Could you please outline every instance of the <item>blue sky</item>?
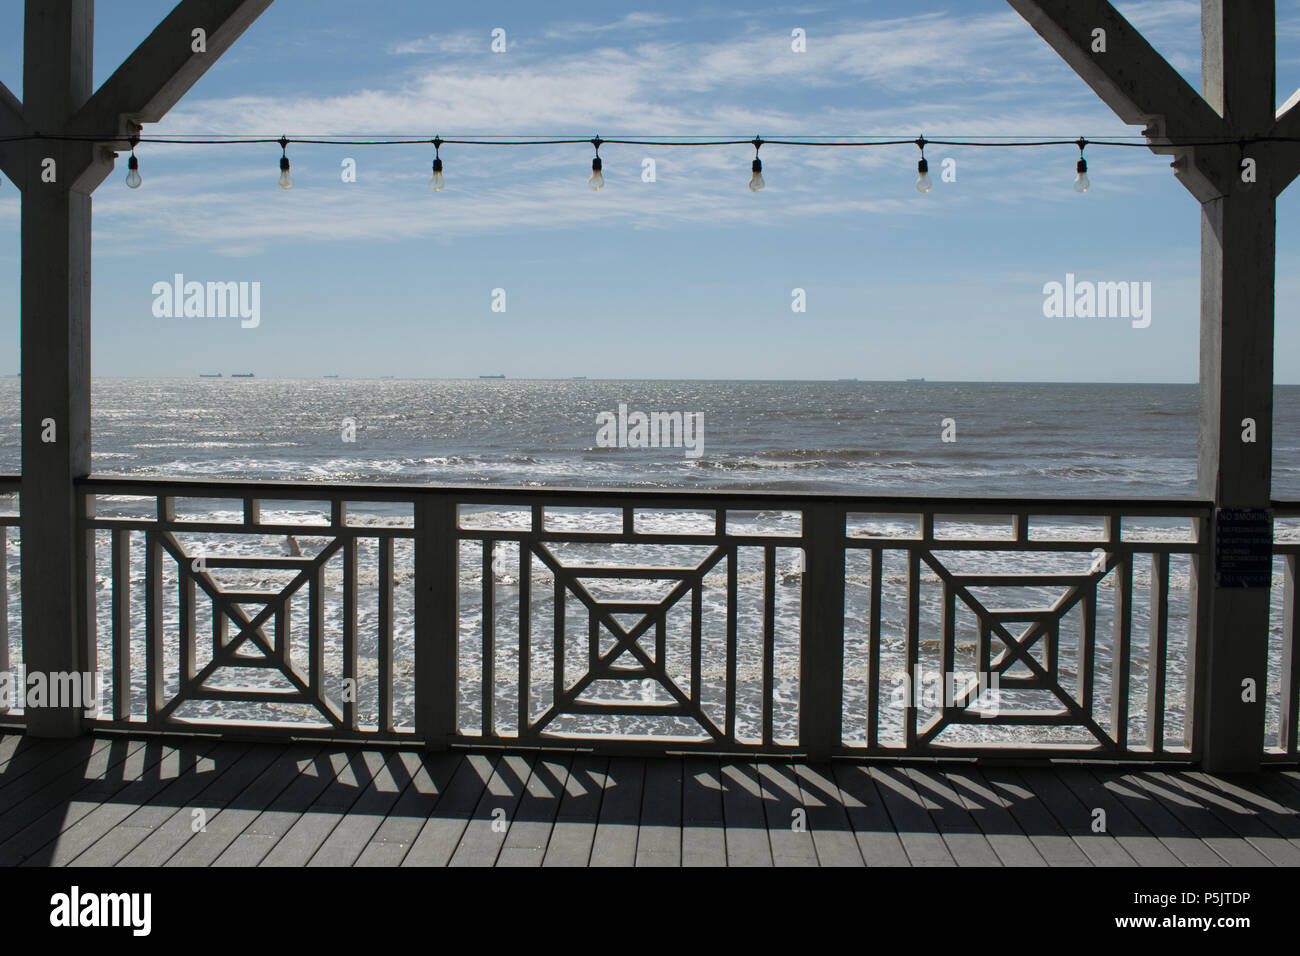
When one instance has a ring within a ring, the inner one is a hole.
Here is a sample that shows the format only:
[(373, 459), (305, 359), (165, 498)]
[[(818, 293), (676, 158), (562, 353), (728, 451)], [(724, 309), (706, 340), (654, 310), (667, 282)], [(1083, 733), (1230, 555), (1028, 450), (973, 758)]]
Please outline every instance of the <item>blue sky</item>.
[[(443, 147), (448, 187), (437, 195), (427, 188), (431, 149), (290, 146), (296, 188), (278, 189), (278, 146), (141, 146), (142, 189), (125, 188), (126, 159), (95, 194), (93, 367), (97, 375), (174, 375), (251, 370), (262, 376), (377, 375), (449, 377), (818, 378), (1070, 381), (1195, 381), (1200, 211), (1161, 158), (1141, 149), (1089, 148), (1091, 192), (1073, 193), (1074, 147), (988, 150), (931, 147), (932, 172), (953, 157), (958, 181), (915, 192), (915, 146), (863, 150), (763, 147), (765, 192), (747, 190), (752, 148), (603, 147), (606, 189), (588, 190), (590, 147)], [(1131, 134), (1003, 0), (747, 4), (744, 10), (691, 3), (437, 4), (399, 0), (278, 0), (151, 134), (657, 137), (972, 136), (1117, 137)], [(1152, 324), (1139, 330), (1123, 319), (1045, 319), (1042, 286), (1069, 273), (1088, 280), (1152, 282)], [(244, 330), (235, 319), (156, 319), (151, 288), (178, 272), (188, 280), (261, 282), (261, 325)], [(1278, 211), (1277, 379), (1300, 383), (1300, 192), (1293, 186)], [(1199, 89), (1199, 1), (1125, 0), (1115, 5)], [(166, 0), (99, 1), (94, 72), (102, 82), (171, 7)], [(7, 181), (0, 185), (0, 371), (17, 370), (19, 201)], [(1279, 0), (1279, 102), (1300, 86), (1300, 3)], [(0, 0), (0, 80), (21, 96), (21, 0)], [(357, 183), (341, 182), (341, 161), (357, 160)], [(640, 181), (644, 157), (656, 158), (657, 182)], [(507, 53), (490, 52), (493, 29), (506, 30)], [(806, 290), (807, 312), (791, 312), (792, 289)], [(791, 51), (792, 29), (806, 31), (807, 52)], [(506, 313), (490, 310), (496, 288), (506, 290)]]

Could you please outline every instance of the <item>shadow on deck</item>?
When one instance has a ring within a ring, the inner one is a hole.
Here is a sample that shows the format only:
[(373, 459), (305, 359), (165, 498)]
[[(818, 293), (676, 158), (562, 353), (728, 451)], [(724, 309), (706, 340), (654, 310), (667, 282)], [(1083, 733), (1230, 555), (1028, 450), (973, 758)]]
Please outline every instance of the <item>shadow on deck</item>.
[(613, 758), (583, 754), (452, 751), (443, 753), (314, 744), (260, 744), (98, 735), (68, 740), (37, 740), (11, 733), (0, 738), (0, 864), (100, 866), (330, 865), (851, 865), (1209, 866), (1300, 865), (1300, 771), (1276, 770), (1237, 776), (1092, 765), (1026, 769), (958, 764), (819, 764), (703, 757)]

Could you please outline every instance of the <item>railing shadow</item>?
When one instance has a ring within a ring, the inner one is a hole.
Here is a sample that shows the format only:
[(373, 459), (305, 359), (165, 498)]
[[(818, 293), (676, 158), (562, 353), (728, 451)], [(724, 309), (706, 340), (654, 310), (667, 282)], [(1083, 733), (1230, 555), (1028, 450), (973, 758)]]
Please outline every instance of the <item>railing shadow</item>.
[(703, 756), (637, 758), (558, 753), (386, 750), (327, 744), (245, 744), (210, 740), (90, 736), (65, 741), (5, 737), (0, 777), (0, 865), (267, 865), (653, 862), (779, 863), (1044, 865), (1283, 863), (1300, 854), (1300, 777), (1274, 771), (1223, 778), (1188, 772), (1087, 767), (1019, 768), (953, 764), (806, 763)]

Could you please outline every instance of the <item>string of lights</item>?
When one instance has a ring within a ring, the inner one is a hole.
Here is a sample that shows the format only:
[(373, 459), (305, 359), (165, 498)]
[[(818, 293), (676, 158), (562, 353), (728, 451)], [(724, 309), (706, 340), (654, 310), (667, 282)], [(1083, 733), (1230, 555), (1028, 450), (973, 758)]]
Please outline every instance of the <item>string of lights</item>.
[(135, 149), (142, 144), (196, 146), (277, 145), (281, 148), (279, 185), (286, 190), (294, 185), (288, 153), (289, 145), (366, 147), (373, 146), (434, 146), (430, 189), (438, 193), (446, 187), (441, 146), (552, 146), (588, 144), (595, 148), (588, 185), (595, 191), (604, 187), (603, 164), (599, 152), (601, 145), (683, 148), (719, 147), (752, 145), (755, 151), (749, 184), (751, 191), (760, 192), (765, 186), (759, 152), (762, 146), (871, 148), (916, 145), (920, 151), (916, 189), (924, 195), (933, 188), (925, 152), (927, 145), (967, 148), (1047, 147), (1076, 146), (1079, 150), (1073, 189), (1082, 194), (1090, 188), (1085, 147), (1178, 148), (1233, 146), (1243, 149), (1257, 143), (1298, 143), (1300, 138), (1265, 135), (1234, 139), (1204, 137), (1179, 139), (1159, 138), (1153, 143), (1145, 134), (1128, 139), (1047, 138), (989, 135), (983, 137), (935, 139), (888, 136), (862, 138), (821, 137), (762, 139), (702, 137), (690, 138), (629, 138), (518, 136), (485, 136), (454, 138), (401, 136), (389, 138), (350, 137), (346, 134), (288, 137), (246, 135), (161, 137), (131, 136), (51, 135), (36, 133), (0, 138), (0, 144), (36, 141), (86, 142), (113, 145), (124, 144), (129, 150), (127, 186), (134, 189), (143, 185)]

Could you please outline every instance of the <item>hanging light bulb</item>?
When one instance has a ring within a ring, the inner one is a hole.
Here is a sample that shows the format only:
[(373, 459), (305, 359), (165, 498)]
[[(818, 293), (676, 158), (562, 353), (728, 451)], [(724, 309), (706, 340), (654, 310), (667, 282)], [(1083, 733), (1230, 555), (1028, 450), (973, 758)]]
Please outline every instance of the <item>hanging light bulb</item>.
[(278, 180), (280, 187), (286, 190), (293, 188), (294, 183), (293, 177), (290, 172), (290, 164), (286, 153), (288, 142), (286, 138), (282, 136), (278, 143), (282, 146), (282, 156), (280, 162), (280, 168), (281, 172)]
[(445, 186), (445, 180), (443, 174), (443, 165), (438, 152), (442, 140), (436, 136), (432, 143), (435, 145), (435, 155), (432, 166), (432, 175), (429, 184), (430, 189), (436, 192), (442, 190)]
[(142, 185), (142, 178), (138, 170), (139, 168), (138, 160), (134, 152), (135, 145), (138, 143), (138, 136), (133, 135), (130, 140), (131, 146), (131, 153), (128, 160), (128, 174), (125, 181), (128, 188), (137, 189)]
[(928, 162), (924, 156), (924, 148), (927, 141), (922, 137), (917, 140), (917, 144), (921, 151), (921, 156), (917, 166), (918, 172), (918, 177), (915, 184), (918, 192), (925, 194), (931, 190), (933, 184), (928, 172)]
[(1090, 187), (1090, 180), (1087, 174), (1087, 164), (1086, 160), (1083, 156), (1083, 149), (1087, 144), (1085, 140), (1081, 139), (1077, 142), (1080, 149), (1080, 157), (1076, 166), (1076, 177), (1072, 186), (1076, 192), (1082, 194), (1087, 192)]
[(602, 161), (598, 154), (600, 146), (603, 141), (598, 136), (590, 140), (597, 151), (592, 163), (592, 174), (588, 180), (588, 184), (593, 191), (599, 191), (605, 184), (602, 169)]
[(751, 191), (757, 193), (765, 188), (765, 182), (761, 173), (762, 165), (761, 161), (758, 156), (758, 151), (762, 144), (761, 138), (757, 137), (752, 141), (756, 151), (756, 154), (751, 166), (752, 172), (751, 178), (749, 182), (749, 187)]

